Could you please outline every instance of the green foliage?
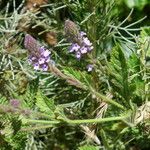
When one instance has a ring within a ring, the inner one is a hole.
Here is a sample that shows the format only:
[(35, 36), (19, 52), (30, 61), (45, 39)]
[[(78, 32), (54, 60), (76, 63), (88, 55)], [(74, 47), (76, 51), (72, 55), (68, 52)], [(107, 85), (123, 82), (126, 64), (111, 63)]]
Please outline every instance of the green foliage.
[(29, 82), (24, 93), (23, 94), (19, 94), (18, 96), (18, 94), (13, 92), (13, 97), (17, 99), (20, 99), (23, 106), (27, 108), (31, 108), (34, 109), (35, 103), (36, 101), (35, 100), (38, 88), (38, 80), (39, 82), (38, 78)]
[(91, 82), (91, 76), (89, 75), (85, 72), (78, 71), (70, 67), (67, 67), (63, 69), (64, 73), (65, 74), (69, 76), (74, 78), (75, 79), (79, 81), (84, 85), (82, 86), (86, 85), (85, 86), (89, 87)]
[[(0, 86), (0, 149), (25, 150), (50, 150), (100, 150), (104, 149), (113, 150), (139, 149), (144, 150), (150, 147), (149, 137), (150, 129), (149, 118), (150, 110), (149, 102), (150, 96), (150, 38), (149, 17), (145, 18), (144, 16), (149, 13), (149, 6), (150, 2), (147, 0), (124, 0), (120, 1), (106, 0), (63, 0), (35, 1), (29, 0), (23, 1), (7, 0), (9, 1), (0, 0)], [(81, 30), (86, 32), (89, 39), (92, 42), (94, 49), (79, 60), (69, 53), (68, 50), (70, 43), (66, 40), (63, 32), (64, 28), (64, 23), (67, 18), (73, 21)], [(54, 61), (47, 72), (37, 71), (29, 64), (27, 50), (24, 49), (24, 37), (27, 33), (32, 35), (42, 45), (51, 51), (51, 59)], [(85, 69), (88, 64), (93, 65), (93, 69), (90, 73)], [(56, 46), (50, 43), (57, 38)], [(136, 9), (130, 11), (130, 8)], [(11, 102), (12, 99), (16, 101)]]
[(53, 118), (54, 116), (54, 112), (55, 108), (54, 101), (53, 99), (49, 99), (45, 96), (43, 95), (41, 91), (38, 91), (36, 97), (36, 104), (38, 108), (39, 108), (41, 112), (43, 112), (47, 114), (51, 117)]
[(109, 65), (109, 70), (108, 70), (110, 74), (112, 77), (112, 79), (110, 79), (112, 84), (113, 84), (114, 89), (116, 88), (115, 92), (116, 91), (123, 99), (124, 103), (125, 106), (128, 103), (131, 97), (132, 91), (131, 92), (130, 87), (128, 79), (129, 74), (128, 69), (127, 62), (124, 54), (120, 46), (118, 45), (112, 50), (111, 55), (111, 57)]

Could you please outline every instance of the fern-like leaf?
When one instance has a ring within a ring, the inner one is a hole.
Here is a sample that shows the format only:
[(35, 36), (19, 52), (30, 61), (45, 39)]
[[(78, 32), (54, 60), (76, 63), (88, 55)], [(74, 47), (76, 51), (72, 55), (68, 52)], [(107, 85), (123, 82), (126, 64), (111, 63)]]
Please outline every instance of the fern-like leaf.
[(124, 101), (125, 103), (125, 101), (129, 101), (130, 99), (131, 93), (128, 80), (128, 67), (126, 58), (120, 46), (121, 45), (118, 45), (112, 50), (110, 62), (108, 66), (108, 71), (110, 75), (111, 80), (111, 84), (112, 84), (115, 90), (115, 92), (116, 92), (121, 95), (121, 96)]
[(65, 67), (67, 68), (63, 68), (65, 69), (63, 70), (66, 76), (67, 75), (71, 77), (80, 82), (83, 86), (84, 89), (86, 85), (88, 87), (90, 85), (91, 81), (91, 76), (89, 75), (85, 72), (78, 71), (70, 67)]
[(54, 118), (54, 113), (55, 107), (53, 99), (49, 99), (45, 96), (43, 95), (41, 91), (38, 91), (36, 97), (36, 104), (38, 108), (39, 108), (41, 112), (43, 112), (47, 114), (51, 117)]

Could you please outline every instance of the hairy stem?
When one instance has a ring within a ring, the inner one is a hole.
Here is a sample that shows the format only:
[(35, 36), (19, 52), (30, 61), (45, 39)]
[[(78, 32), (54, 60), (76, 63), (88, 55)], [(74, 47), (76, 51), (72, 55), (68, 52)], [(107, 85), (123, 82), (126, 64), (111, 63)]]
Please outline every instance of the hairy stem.
[(82, 90), (87, 90), (89, 89), (91, 93), (96, 95), (96, 97), (102, 99), (102, 100), (115, 106), (124, 110), (126, 109), (120, 104), (116, 102), (111, 99), (108, 98), (102, 94), (99, 93), (89, 85), (89, 87), (87, 87), (80, 82), (79, 80), (64, 74), (63, 72), (56, 67), (51, 65), (49, 65), (49, 71), (51, 72), (56, 76), (58, 76), (64, 79), (70, 84), (79, 88), (84, 89)]
[(100, 123), (112, 121), (122, 120), (129, 117), (130, 115), (130, 113), (129, 113), (123, 116), (115, 117), (102, 118), (96, 119), (98, 118), (94, 119), (90, 119), (76, 120), (71, 120), (69, 119), (61, 121), (55, 121), (41, 120), (24, 119), (22, 120), (26, 123), (31, 124), (38, 124), (36, 123), (45, 124), (53, 124), (53, 125), (61, 123), (65, 122), (63, 123), (73, 124), (77, 124), (92, 123)]

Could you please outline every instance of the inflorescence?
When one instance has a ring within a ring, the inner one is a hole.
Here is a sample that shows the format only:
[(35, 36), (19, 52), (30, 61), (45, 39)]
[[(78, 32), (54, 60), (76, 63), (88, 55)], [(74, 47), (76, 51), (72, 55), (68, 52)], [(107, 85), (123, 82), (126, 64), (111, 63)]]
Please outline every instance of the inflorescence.
[(68, 41), (72, 42), (71, 43), (71, 45), (69, 49), (69, 52), (74, 53), (75, 53), (76, 58), (79, 59), (85, 54), (91, 52), (93, 48), (92, 44), (87, 37), (85, 32), (81, 31), (80, 33), (75, 23), (69, 20), (66, 20), (65, 23), (65, 33), (67, 37)]
[(31, 63), (34, 67), (35, 70), (39, 70), (46, 71), (48, 70), (48, 64), (51, 60), (50, 58), (50, 54), (51, 52), (45, 48), (43, 47), (45, 46), (40, 46), (38, 43), (31, 35), (27, 34), (25, 37), (24, 44), (25, 48), (28, 49), (29, 55), (29, 63)]
[[(69, 20), (66, 20), (65, 23), (65, 33), (67, 37), (67, 39), (71, 42), (71, 46), (69, 48), (69, 52), (74, 53), (77, 59), (80, 60), (82, 56), (92, 51), (93, 50), (93, 46), (89, 39), (87, 37), (86, 33), (82, 31), (80, 32), (77, 27), (75, 23)], [(47, 71), (49, 68), (49, 67), (48, 63), (50, 62), (54, 63), (53, 62), (50, 58), (50, 54), (52, 53), (43, 46), (40, 46), (36, 39), (34, 39), (31, 35), (27, 34), (25, 37), (24, 44), (25, 48), (28, 49), (29, 55), (29, 63), (33, 65), (34, 69), (37, 70)], [(93, 69), (93, 65), (88, 65), (87, 68), (88, 72), (92, 71)]]

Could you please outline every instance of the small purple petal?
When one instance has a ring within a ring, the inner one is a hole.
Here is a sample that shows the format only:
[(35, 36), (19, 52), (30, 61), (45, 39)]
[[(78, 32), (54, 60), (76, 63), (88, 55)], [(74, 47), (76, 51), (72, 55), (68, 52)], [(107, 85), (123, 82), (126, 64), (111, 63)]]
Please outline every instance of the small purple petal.
[(73, 44), (72, 43), (70, 50), (69, 51), (71, 52), (78, 51), (80, 47), (77, 43)]
[(88, 53), (87, 52), (87, 48), (86, 47), (82, 47), (80, 50), (82, 54)]
[(32, 58), (30, 56), (28, 59), (29, 64), (30, 63), (32, 63)]
[(31, 60), (34, 60), (32, 61), (36, 60), (36, 57), (32, 57)]
[(47, 64), (43, 64), (42, 66), (42, 70), (45, 71), (49, 70), (48, 69), (48, 65)]
[(36, 63), (33, 65), (35, 70), (39, 70), (39, 66), (40, 67), (38, 63)]
[(43, 52), (43, 56), (46, 57), (50, 55), (50, 51), (46, 50)]
[(40, 58), (38, 62), (40, 63), (38, 64), (44, 64), (45, 63), (45, 59), (44, 58)]
[(28, 60), (30, 64), (37, 62), (37, 58), (31, 55), (32, 56), (29, 56)]
[(90, 46), (92, 46), (92, 44), (87, 37), (83, 39), (83, 40), (85, 44), (85, 45)]
[(81, 57), (81, 53), (79, 52), (76, 53), (76, 58), (80, 59)]

